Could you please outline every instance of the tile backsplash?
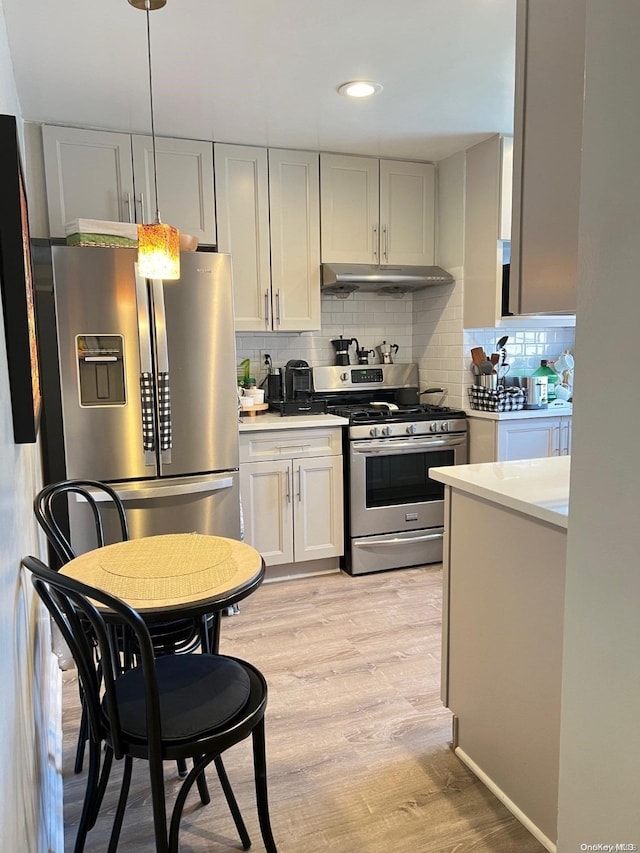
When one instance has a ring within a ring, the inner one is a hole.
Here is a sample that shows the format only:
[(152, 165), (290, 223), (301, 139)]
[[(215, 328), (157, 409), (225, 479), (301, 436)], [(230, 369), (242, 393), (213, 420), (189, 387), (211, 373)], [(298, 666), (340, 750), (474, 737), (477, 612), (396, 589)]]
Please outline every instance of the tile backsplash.
[[(462, 329), (464, 279), (463, 269), (450, 270), (456, 279), (454, 285), (439, 285), (401, 298), (365, 293), (352, 293), (345, 299), (325, 294), (321, 301), (321, 330), (316, 332), (290, 333), (280, 332), (236, 333), (237, 362), (249, 357), (252, 374), (260, 384), (267, 373), (261, 355), (269, 353), (274, 367), (283, 366), (289, 359), (305, 359), (312, 367), (335, 364), (331, 340), (340, 336), (357, 339), (362, 348), (373, 349), (385, 340), (399, 347), (394, 360), (398, 363), (416, 362), (419, 366), (420, 388), (439, 387), (444, 391), (422, 396), (423, 401), (468, 409), (467, 387), (472, 383), (470, 368), (470, 348), (481, 345), (488, 354), (495, 352), (497, 339), (508, 334), (506, 346), (507, 361), (516, 375), (525, 375), (537, 368), (544, 357), (554, 362), (565, 349), (574, 350), (575, 329), (571, 327), (512, 327), (501, 329)], [(356, 363), (355, 346), (351, 346), (351, 362)], [(377, 353), (369, 359), (372, 364), (379, 363)]]
[[(274, 367), (284, 366), (289, 359), (303, 359), (313, 366), (322, 366), (335, 364), (335, 350), (330, 341), (341, 335), (346, 338), (356, 338), (362, 348), (373, 349), (384, 341), (398, 345), (398, 352), (395, 359), (399, 364), (413, 361), (412, 340), (413, 297), (407, 293), (400, 299), (387, 296), (352, 293), (345, 300), (331, 295), (321, 296), (321, 330), (314, 332), (290, 333), (282, 332), (236, 333), (237, 360), (250, 359), (252, 375), (260, 382), (267, 371), (261, 361), (261, 353), (269, 353)], [(350, 349), (352, 363), (356, 363), (355, 344)], [(377, 353), (369, 359), (371, 363), (378, 363)]]
[(553, 362), (566, 350), (573, 350), (575, 339), (575, 328), (560, 327), (531, 329), (524, 326), (520, 328), (511, 327), (502, 329), (464, 329), (464, 338), (465, 360), (470, 364), (470, 348), (481, 345), (488, 355), (496, 351), (496, 341), (504, 335), (509, 335), (505, 346), (507, 363), (511, 365), (511, 371), (517, 375), (527, 375), (540, 366), (541, 358)]

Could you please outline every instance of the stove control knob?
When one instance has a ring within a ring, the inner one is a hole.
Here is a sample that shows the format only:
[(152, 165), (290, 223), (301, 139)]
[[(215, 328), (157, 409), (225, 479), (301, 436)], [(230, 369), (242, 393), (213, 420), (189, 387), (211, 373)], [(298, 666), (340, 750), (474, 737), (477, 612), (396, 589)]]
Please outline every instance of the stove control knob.
[(344, 382), (348, 381), (349, 377), (348, 373), (344, 372), (340, 374), (340, 379), (343, 383)]
[(384, 426), (382, 430), (382, 434), (386, 436), (388, 436), (392, 435), (392, 428), (389, 426)]
[(415, 424), (411, 424), (407, 426), (406, 430), (407, 434), (411, 435), (416, 433), (417, 431), (417, 425)]
[(370, 430), (370, 435), (373, 437), (378, 437), (380, 433), (380, 431), (378, 427), (372, 427)]
[(429, 432), (434, 433), (438, 431), (438, 427), (436, 422), (431, 422), (429, 425)]
[(447, 421), (443, 421), (440, 425), (440, 431), (443, 432), (448, 432), (449, 430), (449, 424)]

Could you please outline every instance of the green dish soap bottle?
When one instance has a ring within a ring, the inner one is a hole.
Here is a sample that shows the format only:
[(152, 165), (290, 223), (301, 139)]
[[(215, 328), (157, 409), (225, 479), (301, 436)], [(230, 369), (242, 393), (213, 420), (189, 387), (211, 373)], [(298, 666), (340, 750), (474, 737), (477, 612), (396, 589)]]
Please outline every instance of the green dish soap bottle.
[(547, 376), (547, 398), (549, 402), (555, 401), (556, 397), (555, 387), (560, 378), (554, 369), (548, 366), (548, 360), (542, 359), (539, 367), (533, 372), (533, 376)]

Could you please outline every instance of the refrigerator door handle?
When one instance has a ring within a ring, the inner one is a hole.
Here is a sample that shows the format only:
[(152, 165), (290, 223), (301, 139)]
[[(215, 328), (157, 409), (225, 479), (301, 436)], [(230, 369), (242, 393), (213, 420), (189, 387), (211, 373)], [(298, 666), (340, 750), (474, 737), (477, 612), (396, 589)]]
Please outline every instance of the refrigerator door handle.
[(156, 447), (156, 428), (154, 410), (154, 397), (151, 350), (149, 309), (146, 279), (139, 275), (137, 263), (135, 265), (135, 282), (138, 325), (140, 367), (141, 407), (141, 424), (142, 444), (145, 466), (155, 467), (156, 463), (155, 455)]
[(157, 367), (158, 417), (159, 441), (159, 447), (161, 454), (161, 462), (167, 464), (171, 463), (172, 433), (168, 351), (164, 297), (162, 280), (154, 279), (151, 283), (153, 298), (153, 305), (155, 329)]
[[(152, 498), (169, 497), (182, 495), (218, 491), (233, 487), (233, 476), (225, 474), (197, 482), (189, 481), (174, 482), (160, 485), (156, 479), (149, 485), (143, 485), (139, 483), (125, 484), (111, 484), (121, 501), (141, 500)], [(96, 491), (94, 495), (95, 501), (111, 500), (106, 493)], [(79, 495), (75, 495), (78, 501), (85, 500)]]

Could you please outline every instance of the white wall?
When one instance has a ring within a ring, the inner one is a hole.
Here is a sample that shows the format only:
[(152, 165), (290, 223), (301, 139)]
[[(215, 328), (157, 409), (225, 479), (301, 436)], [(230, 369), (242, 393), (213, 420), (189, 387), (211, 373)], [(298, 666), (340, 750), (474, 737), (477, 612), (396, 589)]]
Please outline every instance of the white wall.
[(587, 0), (587, 39), (582, 159), (576, 351), (576, 396), (572, 450), (571, 507), (568, 540), (562, 704), (559, 810), (559, 852), (570, 853), (597, 844), (628, 844), (640, 848), (639, 766), (640, 756), (640, 467), (637, 447), (640, 406), (635, 371), (640, 310), (640, 171), (639, 158), (640, 4), (635, 0)]
[[(49, 651), (48, 619), (37, 625), (38, 609), (35, 605), (31, 583), (21, 575), (20, 560), (24, 554), (41, 554), (41, 542), (37, 533), (32, 508), (33, 497), (41, 482), (39, 445), (14, 445), (2, 307), (0, 302), (0, 650), (0, 796), (0, 846), (3, 850), (24, 853), (60, 849), (47, 828), (55, 819), (49, 812), (47, 727), (50, 722), (55, 728), (55, 709), (50, 709), (48, 682), (54, 672)], [(21, 115), (7, 41), (2, 4), (0, 0), (0, 113)]]

